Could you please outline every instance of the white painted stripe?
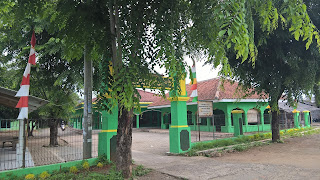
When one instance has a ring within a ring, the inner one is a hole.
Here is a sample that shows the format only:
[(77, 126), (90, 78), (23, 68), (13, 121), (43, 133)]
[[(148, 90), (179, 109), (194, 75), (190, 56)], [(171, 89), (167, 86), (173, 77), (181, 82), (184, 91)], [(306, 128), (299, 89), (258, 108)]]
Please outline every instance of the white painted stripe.
[[(171, 105), (169, 104), (167, 105), (155, 106), (149, 107), (146, 109), (157, 109), (171, 107)], [(197, 105), (197, 102), (187, 102), (187, 105)]]
[(195, 66), (191, 68), (192, 73), (195, 73), (196, 71), (196, 67)]
[(29, 89), (30, 85), (22, 85), (19, 90), (15, 96), (16, 97), (29, 96)]
[(268, 99), (223, 99), (221, 100), (212, 100), (212, 102), (256, 102), (267, 103), (268, 101)]
[(19, 115), (17, 119), (26, 119), (24, 118), (28, 119), (28, 107), (24, 107), (20, 109), (20, 111)]
[(198, 96), (197, 89), (195, 90), (193, 90), (191, 95), (189, 96), (192, 97), (197, 97)]
[(32, 47), (31, 47), (29, 56), (33, 55), (34, 53), (35, 55), (35, 49)]
[(31, 64), (29, 63), (27, 63), (27, 65), (23, 74), (24, 77), (27, 77), (30, 73)]

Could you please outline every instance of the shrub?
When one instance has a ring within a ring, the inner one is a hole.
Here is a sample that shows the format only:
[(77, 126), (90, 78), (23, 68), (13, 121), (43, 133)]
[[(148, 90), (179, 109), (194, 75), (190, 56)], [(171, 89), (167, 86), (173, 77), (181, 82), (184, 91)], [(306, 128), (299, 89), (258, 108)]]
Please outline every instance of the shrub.
[(259, 134), (255, 134), (253, 135), (254, 139), (255, 140), (260, 140), (260, 135)]
[(70, 167), (69, 171), (70, 173), (74, 173), (74, 174), (78, 172), (78, 168), (75, 166), (71, 166), (73, 167)]
[(97, 165), (98, 168), (102, 168), (103, 166), (103, 165), (100, 161)]
[(45, 171), (41, 173), (39, 177), (41, 178), (39, 179), (45, 179), (51, 176), (50, 175), (47, 171)]
[(132, 173), (133, 175), (134, 176), (143, 176), (149, 173), (151, 170), (142, 166), (143, 165), (141, 165), (137, 166), (135, 169), (134, 168)]
[(101, 155), (99, 155), (97, 161), (98, 162), (103, 163), (101, 164), (106, 165), (110, 163), (110, 162), (105, 154)]
[(241, 136), (237, 138), (234, 140), (236, 143), (242, 143), (246, 142), (246, 139), (244, 137), (246, 136)]
[(269, 139), (272, 137), (272, 133), (266, 133), (265, 136), (268, 140)]
[(233, 149), (240, 152), (243, 151), (247, 150), (249, 147), (246, 145), (237, 145), (233, 147)]
[(90, 164), (86, 161), (84, 161), (82, 165), (83, 169), (87, 171), (89, 170), (90, 166)]
[(121, 180), (125, 178), (122, 177), (122, 173), (118, 171), (117, 171), (115, 166), (114, 167), (113, 165), (109, 171), (108, 175), (108, 179), (117, 180)]
[(254, 141), (254, 136), (248, 136), (250, 141)]
[(25, 176), (25, 179), (30, 180), (31, 180), (35, 179), (35, 175), (33, 174), (29, 174)]
[(223, 139), (218, 142), (219, 146), (217, 147), (227, 146), (235, 144), (235, 142), (231, 139)]

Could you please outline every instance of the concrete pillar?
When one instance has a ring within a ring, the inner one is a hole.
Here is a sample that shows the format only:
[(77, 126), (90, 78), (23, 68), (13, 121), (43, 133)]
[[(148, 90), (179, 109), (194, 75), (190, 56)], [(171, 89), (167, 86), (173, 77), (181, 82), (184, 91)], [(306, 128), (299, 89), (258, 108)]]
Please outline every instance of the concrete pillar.
[(178, 97), (172, 97), (171, 94), (169, 100), (171, 100), (171, 125), (169, 129), (170, 151), (172, 153), (180, 153), (188, 151), (191, 147), (191, 137), (190, 128), (187, 123), (187, 107), (186, 103), (189, 98), (187, 95), (186, 91), (185, 80), (180, 80), (180, 84), (181, 90), (180, 94), (178, 94)]
[(139, 127), (139, 123), (140, 115), (138, 113), (136, 116), (136, 126), (137, 130)]
[(193, 130), (196, 130), (197, 124), (196, 120), (197, 122), (196, 116), (197, 116), (196, 112), (192, 112), (192, 120), (193, 124), (192, 127), (193, 125)]
[(206, 121), (207, 119), (207, 128), (208, 132), (210, 132), (211, 120), (211, 118), (207, 118)]
[(244, 111), (244, 124), (245, 122), (244, 128), (243, 128), (245, 132), (247, 132), (248, 126), (248, 122), (247, 111)]
[(225, 131), (223, 131), (229, 133), (233, 132), (231, 128), (231, 123), (232, 125), (231, 120), (231, 114), (232, 116), (231, 112), (227, 111), (227, 113), (225, 113)]
[(241, 135), (244, 135), (242, 134), (241, 133), (239, 120), (240, 120), (241, 117), (242, 119), (242, 113), (244, 113), (244, 111), (242, 110), (234, 110), (231, 112), (233, 116), (234, 134), (234, 136), (237, 137)]
[(264, 111), (261, 110), (260, 113), (260, 121), (261, 127), (261, 131), (264, 131)]
[(173, 153), (179, 153), (184, 152), (190, 149), (191, 145), (191, 141), (190, 128), (187, 124), (187, 116), (186, 101), (172, 101), (171, 104), (171, 125), (169, 129), (170, 143), (170, 152)]
[(302, 128), (300, 126), (299, 119), (299, 115), (300, 111), (297, 111), (295, 108), (294, 111), (292, 111), (294, 118), (294, 128)]
[(164, 121), (164, 115), (165, 115), (162, 111), (161, 114), (161, 129), (166, 129)]
[(115, 163), (116, 155), (116, 144), (117, 140), (116, 136), (117, 134), (118, 120), (118, 107), (116, 107), (110, 111), (112, 112), (110, 113), (104, 110), (102, 113), (102, 129), (99, 133), (98, 146), (98, 155), (106, 155), (108, 160), (114, 161)]
[(305, 110), (304, 112), (303, 110), (304, 115), (305, 125), (305, 127), (310, 127), (310, 120), (309, 119), (310, 111)]
[(161, 113), (160, 113), (157, 111), (156, 110), (157, 116), (157, 127), (160, 123), (160, 128), (161, 126)]

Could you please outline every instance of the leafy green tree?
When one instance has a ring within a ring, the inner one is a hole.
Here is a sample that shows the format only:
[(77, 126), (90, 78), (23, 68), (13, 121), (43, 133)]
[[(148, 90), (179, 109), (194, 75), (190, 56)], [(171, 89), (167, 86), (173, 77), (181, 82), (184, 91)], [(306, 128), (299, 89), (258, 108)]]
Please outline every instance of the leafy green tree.
[[(279, 127), (279, 111), (278, 102), (280, 98), (286, 98), (292, 106), (296, 106), (297, 101), (301, 100), (303, 94), (309, 94), (313, 89), (316, 82), (319, 82), (318, 77), (320, 71), (319, 67), (320, 63), (320, 54), (316, 43), (313, 43), (307, 46), (307, 51), (304, 42), (293, 40), (298, 39), (294, 31), (291, 35), (287, 33), (289, 28), (286, 23), (282, 27), (277, 29), (267, 38), (260, 36), (266, 36), (261, 27), (255, 27), (255, 34), (257, 34), (255, 41), (264, 40), (258, 48), (258, 52), (257, 60), (253, 67), (251, 63), (245, 62), (240, 62), (235, 59), (235, 55), (230, 55), (230, 64), (234, 73), (235, 78), (246, 88), (253, 88), (259, 93), (263, 92), (269, 94), (269, 103), (272, 109), (272, 138), (273, 142), (280, 140)], [(312, 8), (313, 4), (310, 3), (308, 10), (312, 16), (315, 13)], [(311, 16), (311, 20), (317, 25), (319, 18)], [(258, 21), (258, 19), (254, 17), (253, 21)]]
[[(305, 2), (308, 8), (307, 8), (311, 19), (315, 26), (319, 28), (320, 26), (320, 3), (317, 1), (313, 0), (312, 0), (305, 1)], [(314, 86), (313, 92), (314, 92), (316, 103), (319, 108), (320, 106), (320, 75), (319, 73), (315, 76), (317, 77), (316, 82), (317, 82)]]
[[(1, 43), (0, 47), (2, 54), (0, 55), (1, 61), (1, 80), (7, 88), (18, 90), (22, 79), (22, 75), (28, 59), (30, 47), (28, 47), (33, 27), (35, 26), (37, 43), (36, 48), (38, 60), (36, 67), (32, 67), (30, 80), (31, 84), (30, 89), (30, 94), (47, 100), (50, 102), (35, 112), (30, 114), (30, 118), (50, 118), (49, 122), (50, 132), (50, 145), (55, 147), (58, 143), (57, 136), (58, 119), (67, 119), (69, 114), (73, 110), (79, 99), (76, 94), (82, 87), (82, 76), (81, 72), (83, 65), (82, 61), (68, 61), (63, 57), (62, 53), (65, 47), (62, 41), (53, 34), (49, 34), (43, 27), (48, 27), (48, 23), (43, 19), (39, 19), (39, 15), (40, 11), (30, 11), (29, 6), (38, 4), (32, 1), (27, 3), (11, 1), (2, 2), (1, 17), (0, 22), (4, 25), (0, 27), (0, 39)], [(32, 135), (32, 131), (28, 131), (29, 135)]]
[[(232, 71), (226, 54), (233, 52), (238, 63), (247, 61), (251, 65), (256, 63), (258, 52), (257, 46), (264, 43), (269, 35), (275, 32), (278, 27), (279, 22), (287, 25), (289, 30), (297, 40), (301, 38), (306, 40), (305, 44), (308, 49), (314, 38), (320, 43), (319, 32), (311, 22), (302, 0), (285, 0), (281, 1), (271, 0), (264, 1), (248, 0), (232, 0), (226, 1), (212, 0), (204, 1), (158, 0), (150, 1), (146, 0), (132, 1), (123, 0), (97, 1), (88, 0), (84, 1), (77, 0), (71, 1), (60, 0), (50, 1), (38, 1), (32, 0), (28, 2), (20, 1), (13, 1), (5, 5), (4, 11), (14, 10), (14, 18), (19, 17), (32, 24), (41, 31), (45, 30), (63, 42), (64, 47), (61, 56), (69, 60), (80, 60), (83, 56), (84, 47), (88, 47), (87, 51), (94, 61), (100, 62), (103, 68), (100, 72), (103, 85), (100, 89), (101, 97), (107, 93), (113, 99), (101, 98), (111, 106), (119, 106), (117, 145), (118, 154), (117, 159), (117, 169), (121, 171), (127, 179), (131, 174), (132, 110), (139, 100), (139, 94), (135, 88), (138, 84), (143, 87), (156, 87), (163, 82), (155, 70), (155, 66), (159, 65), (166, 68), (165, 75), (169, 75), (174, 77), (170, 84), (174, 95), (178, 94), (179, 90), (178, 81), (185, 77), (185, 64), (182, 57), (187, 54), (191, 56), (203, 54), (207, 57), (207, 61), (215, 66), (222, 65), (222, 73), (229, 76)], [(261, 35), (255, 33), (255, 27), (261, 27)], [(112, 62), (113, 72), (109, 71), (109, 63)], [(164, 86), (159, 88), (164, 96)], [(6, 14), (5, 21), (10, 23)], [(37, 10), (31, 13), (29, 9)]]

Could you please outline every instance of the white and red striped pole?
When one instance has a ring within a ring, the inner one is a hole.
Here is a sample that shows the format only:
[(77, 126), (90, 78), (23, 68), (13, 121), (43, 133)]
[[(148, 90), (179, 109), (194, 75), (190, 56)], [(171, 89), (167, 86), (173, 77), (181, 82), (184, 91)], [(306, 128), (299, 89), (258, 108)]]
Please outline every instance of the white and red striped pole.
[(31, 40), (31, 48), (30, 50), (29, 59), (23, 75), (23, 77), (20, 88), (15, 97), (20, 97), (20, 99), (17, 105), (16, 104), (16, 108), (20, 108), (20, 112), (18, 118), (16, 119), (27, 119), (28, 117), (28, 101), (30, 82), (30, 73), (31, 65), (35, 65), (36, 63), (35, 50), (35, 46), (36, 42), (35, 33), (33, 32)]
[(18, 117), (19, 121), (19, 143), (17, 144), (16, 159), (19, 167), (25, 167), (25, 143), (24, 138), (25, 128), (24, 119), (28, 119), (28, 100), (30, 84), (30, 75), (31, 65), (35, 65), (36, 61), (35, 52), (35, 48), (36, 40), (34, 30), (32, 35), (31, 42), (31, 46), (28, 63), (23, 74), (23, 76), (20, 88), (15, 97), (20, 97), (19, 101), (16, 106), (16, 108), (20, 108), (20, 112)]

